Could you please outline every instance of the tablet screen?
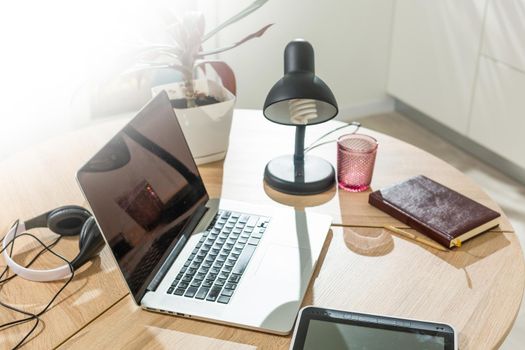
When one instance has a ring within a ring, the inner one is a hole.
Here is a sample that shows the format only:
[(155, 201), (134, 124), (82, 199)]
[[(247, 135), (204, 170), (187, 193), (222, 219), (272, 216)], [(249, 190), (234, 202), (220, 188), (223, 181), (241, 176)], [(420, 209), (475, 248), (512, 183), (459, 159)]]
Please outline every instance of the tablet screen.
[(304, 350), (315, 350), (319, 349), (328, 350), (352, 349), (361, 350), (406, 349), (445, 350), (445, 338), (441, 336), (424, 334), (379, 328), (373, 328), (359, 325), (330, 322), (312, 319), (309, 323), (305, 339)]
[(297, 350), (312, 350), (316, 349), (329, 350), (381, 350), (385, 349), (394, 350), (457, 350), (456, 343), (456, 331), (448, 324), (378, 315), (359, 313), (311, 306), (307, 306), (300, 311), (294, 334), (293, 341), (290, 349)]

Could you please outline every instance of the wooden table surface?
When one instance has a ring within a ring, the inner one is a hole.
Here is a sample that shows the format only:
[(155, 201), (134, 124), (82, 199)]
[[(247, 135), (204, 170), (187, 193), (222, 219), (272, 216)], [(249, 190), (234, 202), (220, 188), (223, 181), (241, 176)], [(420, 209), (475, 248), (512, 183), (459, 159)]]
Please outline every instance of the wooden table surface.
[[(501, 209), (473, 181), (445, 162), (404, 142), (370, 130), (360, 130), (377, 138), (380, 144), (371, 189), (377, 189), (419, 174), (428, 176), (502, 213), (504, 218), (500, 227), (465, 243), (462, 247), (450, 252), (440, 252), (386, 232), (380, 227), (388, 223), (406, 229), (403, 224), (367, 204), (368, 193), (349, 193), (335, 188), (321, 195), (301, 197), (280, 194), (266, 187), (262, 180), (264, 166), (272, 157), (293, 152), (294, 128), (274, 124), (264, 119), (260, 111), (237, 110), (234, 117), (228, 154), (224, 161), (199, 166), (209, 195), (255, 203), (292, 206), (297, 209), (330, 214), (334, 223), (303, 304), (310, 304), (348, 310), (433, 320), (452, 324), (459, 331), (460, 349), (496, 348), (510, 331), (520, 305), (525, 284), (525, 266), (520, 245), (511, 225)], [(135, 305), (106, 247), (100, 257), (81, 270), (59, 298), (26, 344), (28, 348), (106, 348), (277, 349), (288, 349), (290, 338), (143, 311)], [(27, 219), (52, 208), (66, 204), (87, 205), (74, 181), (74, 173), (128, 120), (120, 118), (75, 131), (5, 160), (1, 163), (0, 182), (3, 186), (0, 216), (0, 229), (6, 231), (15, 218)], [(0, 301), (32, 311), (40, 310), (64, 282), (38, 283), (16, 278), (0, 289)], [(0, 331), (0, 348), (11, 348), (26, 333), (31, 324)], [(77, 254), (77, 239), (64, 239), (55, 249), (70, 259)], [(28, 241), (17, 244), (16, 257), (22, 263), (35, 254), (34, 243)], [(307, 128), (307, 144), (318, 136), (340, 124), (335, 121)], [(335, 164), (336, 151), (335, 142), (311, 151)], [(35, 267), (51, 267), (62, 262), (46, 253)], [(3, 308), (0, 313), (0, 324), (22, 317)], [(48, 242), (55, 236), (42, 229), (39, 233)]]

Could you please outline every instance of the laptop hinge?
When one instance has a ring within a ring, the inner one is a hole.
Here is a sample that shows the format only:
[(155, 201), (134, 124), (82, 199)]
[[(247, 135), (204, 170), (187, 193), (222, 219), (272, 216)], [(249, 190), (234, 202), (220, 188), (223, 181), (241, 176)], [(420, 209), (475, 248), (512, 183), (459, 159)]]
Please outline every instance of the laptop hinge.
[(197, 209), (195, 213), (187, 224), (181, 237), (177, 242), (164, 262), (159, 270), (151, 281), (146, 289), (148, 291), (155, 291), (170, 268), (175, 260), (182, 250), (193, 232), (208, 209), (205, 204)]

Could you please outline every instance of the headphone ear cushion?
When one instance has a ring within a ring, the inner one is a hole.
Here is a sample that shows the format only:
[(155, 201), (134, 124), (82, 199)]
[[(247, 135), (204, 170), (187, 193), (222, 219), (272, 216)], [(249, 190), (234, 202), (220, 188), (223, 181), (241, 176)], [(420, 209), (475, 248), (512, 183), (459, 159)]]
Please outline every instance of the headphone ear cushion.
[(75, 259), (71, 263), (75, 270), (79, 268), (83, 265), (88, 261), (97, 256), (104, 247), (105, 246), (105, 242), (96, 222), (94, 217), (90, 217), (85, 222), (80, 233), (79, 246), (79, 253)]
[(48, 214), (47, 225), (51, 231), (63, 236), (69, 236), (78, 235), (84, 227), (85, 223), (92, 215), (84, 208), (77, 206), (63, 206), (52, 211)]

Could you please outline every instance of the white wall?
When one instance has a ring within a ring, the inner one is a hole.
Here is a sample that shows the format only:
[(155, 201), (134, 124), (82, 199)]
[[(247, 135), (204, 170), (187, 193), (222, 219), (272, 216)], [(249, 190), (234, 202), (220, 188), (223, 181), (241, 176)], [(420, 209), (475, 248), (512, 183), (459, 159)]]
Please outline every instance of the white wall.
[[(259, 29), (266, 24), (275, 23), (262, 38), (255, 39), (221, 56), (234, 69), (238, 82), (238, 100), (237, 107), (261, 109), (267, 93), (271, 87), (283, 75), (283, 52), (287, 43), (294, 38), (304, 38), (312, 43), (316, 56), (316, 73), (330, 86), (336, 97), (340, 108), (339, 117), (354, 117), (392, 107), (385, 92), (388, 68), (393, 0), (327, 0), (323, 1), (301, 0), (271, 0), (261, 8), (247, 17), (225, 29), (218, 37), (219, 44), (224, 45), (238, 41), (246, 35)], [(218, 21), (224, 20), (249, 4), (252, 0), (218, 0)]]

